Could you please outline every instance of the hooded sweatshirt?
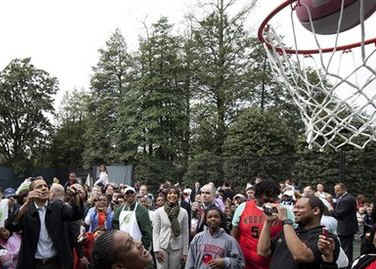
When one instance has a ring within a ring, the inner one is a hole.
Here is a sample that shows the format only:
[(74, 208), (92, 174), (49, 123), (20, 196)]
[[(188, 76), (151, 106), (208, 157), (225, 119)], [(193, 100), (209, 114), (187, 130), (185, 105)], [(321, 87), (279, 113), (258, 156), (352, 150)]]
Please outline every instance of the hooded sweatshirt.
[(184, 269), (206, 269), (210, 268), (208, 264), (210, 260), (218, 258), (224, 258), (225, 262), (225, 269), (238, 269), (245, 268), (245, 263), (243, 255), (239, 246), (236, 240), (225, 232), (221, 227), (214, 235), (211, 235), (208, 229), (196, 235), (192, 241), (190, 247), (186, 264)]

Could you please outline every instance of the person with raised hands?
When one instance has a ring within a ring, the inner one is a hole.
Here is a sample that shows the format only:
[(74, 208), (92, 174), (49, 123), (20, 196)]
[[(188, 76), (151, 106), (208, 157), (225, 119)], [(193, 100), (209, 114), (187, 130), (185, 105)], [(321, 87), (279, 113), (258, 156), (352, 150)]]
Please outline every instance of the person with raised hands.
[[(287, 215), (287, 208), (280, 206), (276, 206), (277, 211), (272, 214), (267, 215), (260, 236), (257, 247), (257, 253), (262, 256), (267, 257), (271, 257), (270, 269), (276, 269), (283, 268), (287, 269), (310, 268), (314, 269), (321, 268), (335, 268), (337, 259), (339, 254), (339, 242), (336, 237), (326, 230), (320, 223), (325, 206), (321, 200), (315, 196), (311, 196), (298, 199), (294, 207), (295, 220), (298, 225), (295, 229), (294, 223)], [(270, 230), (272, 223), (277, 220), (283, 223), (283, 229), (280, 235), (273, 240), (271, 239)], [(319, 239), (325, 239), (325, 244), (331, 243), (332, 238), (335, 243), (333, 251), (333, 257), (324, 251), (325, 248), (320, 247)], [(324, 234), (324, 238), (319, 236)]]
[[(246, 264), (246, 269), (269, 269), (270, 258), (258, 255), (257, 252), (257, 246), (260, 234), (264, 224), (266, 217), (264, 213), (265, 209), (270, 208), (265, 205), (274, 204), (278, 201), (278, 197), (280, 190), (278, 184), (271, 180), (265, 179), (254, 186), (255, 194), (254, 193), (255, 199), (249, 200), (239, 205), (235, 211), (232, 221), (232, 235), (239, 243), (244, 255)], [(270, 228), (271, 237), (273, 238), (277, 236), (282, 229), (282, 224), (279, 222), (274, 222)]]
[(31, 182), (28, 195), (23, 205), (13, 214), (8, 217), (5, 227), (12, 232), (22, 232), (22, 238), (17, 269), (22, 269), (26, 268), (31, 269), (68, 269), (72, 268), (73, 262), (73, 257), (64, 223), (81, 219), (83, 216), (82, 202), (78, 192), (72, 187), (67, 188), (67, 195), (72, 197), (69, 204), (61, 200), (49, 201), (49, 188), (45, 180), (41, 177), (37, 177)]

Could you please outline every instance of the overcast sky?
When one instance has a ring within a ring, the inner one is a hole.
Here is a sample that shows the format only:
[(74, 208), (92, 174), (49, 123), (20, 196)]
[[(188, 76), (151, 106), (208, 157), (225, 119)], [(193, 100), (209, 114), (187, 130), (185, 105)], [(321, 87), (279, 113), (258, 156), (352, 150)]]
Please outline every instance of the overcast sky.
[[(183, 21), (183, 17), (196, 1), (192, 0), (76, 0), (66, 0), (62, 1), (52, 0), (0, 0), (0, 70), (4, 68), (13, 58), (31, 57), (34, 65), (47, 71), (52, 75), (57, 77), (60, 83), (60, 92), (57, 98), (59, 102), (64, 91), (83, 88), (88, 88), (91, 71), (91, 67), (98, 63), (98, 49), (104, 47), (105, 42), (118, 26), (121, 30), (130, 48), (134, 48), (137, 43), (137, 37), (145, 33), (141, 22), (145, 21), (149, 24), (156, 21), (161, 15), (167, 16), (172, 23), (179, 23)], [(262, 18), (283, 0), (259, 0), (257, 10), (250, 18), (250, 25), (258, 26)], [(242, 3), (248, 4), (250, 0), (238, 0)]]

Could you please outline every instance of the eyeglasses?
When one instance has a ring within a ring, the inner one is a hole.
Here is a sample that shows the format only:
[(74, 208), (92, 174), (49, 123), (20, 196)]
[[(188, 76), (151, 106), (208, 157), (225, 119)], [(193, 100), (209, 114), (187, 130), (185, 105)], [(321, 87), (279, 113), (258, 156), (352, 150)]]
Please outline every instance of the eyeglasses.
[(201, 191), (201, 194), (212, 194), (209, 192)]

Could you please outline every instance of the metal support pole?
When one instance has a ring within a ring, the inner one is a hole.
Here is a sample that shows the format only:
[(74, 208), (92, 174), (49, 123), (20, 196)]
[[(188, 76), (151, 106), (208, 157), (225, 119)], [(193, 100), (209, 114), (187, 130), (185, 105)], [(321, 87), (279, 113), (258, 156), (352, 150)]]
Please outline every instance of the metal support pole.
[(266, 64), (267, 58), (266, 54), (264, 54), (263, 71), (262, 87), (261, 100), (261, 109), (262, 113), (264, 111), (265, 95), (265, 78)]
[(339, 152), (340, 156), (339, 170), (340, 176), (340, 181), (342, 182), (344, 181), (345, 173), (345, 168), (346, 164), (345, 153), (344, 151), (341, 151)]

